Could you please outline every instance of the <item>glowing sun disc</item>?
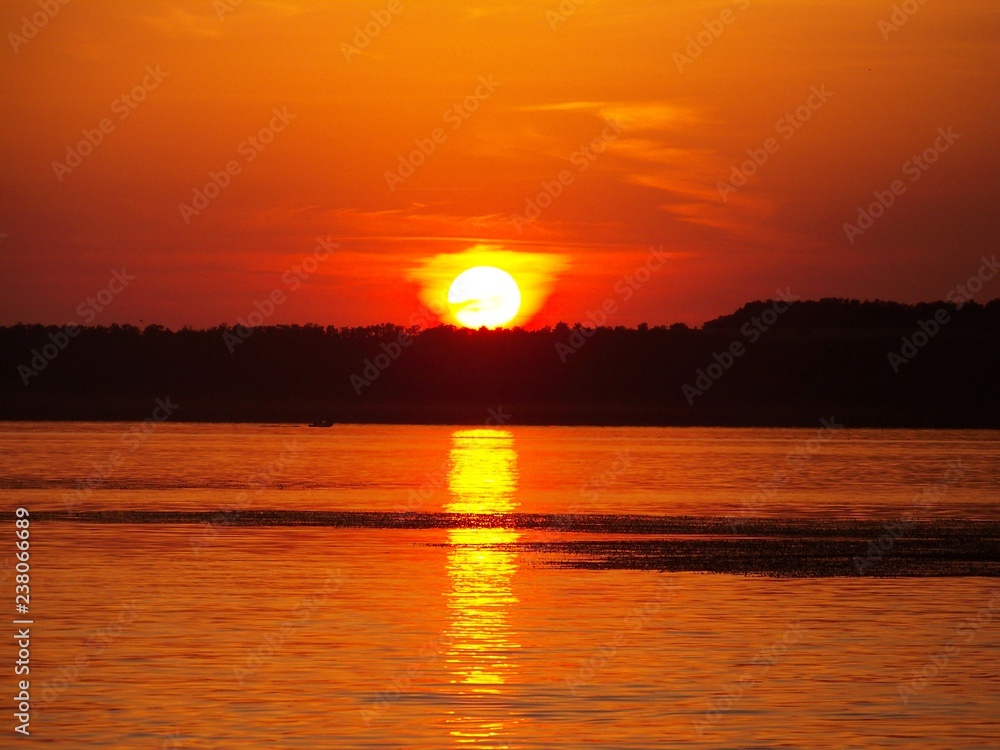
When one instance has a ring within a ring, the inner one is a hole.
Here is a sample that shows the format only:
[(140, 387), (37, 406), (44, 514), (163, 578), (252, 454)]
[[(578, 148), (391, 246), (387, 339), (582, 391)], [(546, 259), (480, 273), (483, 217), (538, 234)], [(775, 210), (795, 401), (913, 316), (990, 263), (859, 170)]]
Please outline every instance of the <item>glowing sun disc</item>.
[(449, 289), (447, 299), (453, 310), (454, 318), (464, 326), (471, 328), (487, 327), (495, 328), (510, 322), (517, 314), (521, 305), (521, 292), (514, 278), (507, 272), (492, 266), (476, 266), (461, 273), (454, 279)]

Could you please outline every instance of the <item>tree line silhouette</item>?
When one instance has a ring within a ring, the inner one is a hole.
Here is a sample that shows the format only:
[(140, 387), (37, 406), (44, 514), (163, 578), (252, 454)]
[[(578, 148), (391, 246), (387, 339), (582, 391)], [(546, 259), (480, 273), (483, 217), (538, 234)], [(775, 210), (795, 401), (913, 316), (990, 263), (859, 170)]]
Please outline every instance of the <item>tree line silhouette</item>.
[(831, 416), (850, 426), (999, 427), (997, 385), (1000, 381), (1000, 299), (984, 304), (920, 303), (823, 299), (776, 304), (774, 300), (755, 301), (694, 329), (685, 325), (594, 328), (561, 324), (536, 330), (508, 329), (405, 328), (390, 324), (359, 327), (280, 325), (249, 329), (225, 326), (197, 330), (121, 325), (76, 328), (36, 325), (0, 326), (0, 419), (144, 419), (160, 397), (179, 405), (172, 420), (208, 421), (484, 423), (508, 414), (510, 423), (733, 425), (814, 425)]

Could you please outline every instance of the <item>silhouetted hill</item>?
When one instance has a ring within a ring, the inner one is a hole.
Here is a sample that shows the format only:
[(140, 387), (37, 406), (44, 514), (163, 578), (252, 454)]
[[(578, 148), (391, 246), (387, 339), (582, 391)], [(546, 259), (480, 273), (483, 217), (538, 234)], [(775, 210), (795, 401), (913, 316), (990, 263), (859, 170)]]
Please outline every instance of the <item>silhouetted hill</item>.
[(978, 304), (928, 303), (912, 306), (889, 302), (828, 299), (800, 302), (754, 301), (695, 330), (683, 325), (592, 329), (564, 325), (538, 330), (405, 329), (391, 325), (351, 328), (282, 325), (248, 330), (226, 326), (203, 330), (119, 326), (65, 329), (30, 324), (0, 328), (0, 419), (142, 419), (151, 415), (157, 398), (178, 405), (171, 420), (308, 421), (321, 418), (365, 422), (660, 424), (814, 425), (831, 416), (848, 425), (1000, 427), (997, 391), (1000, 375), (1000, 301)]
[[(881, 300), (867, 301), (839, 298), (824, 298), (819, 300), (795, 301), (782, 316), (782, 328), (895, 330), (910, 328), (922, 319), (931, 319), (939, 308), (945, 307), (954, 319), (950, 326), (972, 328), (997, 327), (1000, 310), (1000, 299), (983, 306), (973, 302), (963, 305), (960, 310), (953, 304), (940, 302), (911, 305)], [(772, 300), (748, 302), (735, 312), (705, 323), (703, 327), (708, 330), (731, 329), (738, 328), (753, 316), (772, 306)]]

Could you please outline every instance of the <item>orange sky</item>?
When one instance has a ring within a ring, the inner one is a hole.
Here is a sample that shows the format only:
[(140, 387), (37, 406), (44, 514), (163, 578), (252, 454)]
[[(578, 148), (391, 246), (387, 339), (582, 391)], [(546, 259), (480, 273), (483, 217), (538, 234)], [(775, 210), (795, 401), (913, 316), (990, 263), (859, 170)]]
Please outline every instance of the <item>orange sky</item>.
[[(6, 109), (0, 147), (0, 324), (87, 322), (77, 310), (122, 268), (135, 277), (92, 321), (204, 326), (237, 321), (278, 288), (284, 294), (267, 323), (364, 324), (411, 321), (426, 302), (429, 271), (478, 246), (515, 254), (534, 291), (528, 327), (583, 319), (610, 297), (617, 302), (611, 324), (701, 322), (782, 287), (804, 297), (843, 296), (911, 301), (940, 299), (997, 250), (998, 101), (1000, 6), (993, 0), (907, 0), (913, 16), (895, 16), (889, 0), (679, 2), (611, 0), (491, 3), (286, 0), (68, 0), (8, 0), (0, 11), (0, 77)], [(843, 228), (898, 179), (904, 190), (863, 235)], [(766, 159), (737, 190), (719, 189), (749, 154)], [(208, 183), (212, 172), (227, 185), (195, 214), (194, 192)], [(543, 192), (558, 192), (532, 219), (527, 202)], [(620, 283), (640, 267), (653, 268), (645, 284)], [(935, 160), (925, 171), (907, 160), (927, 149)], [(982, 302), (1000, 295), (993, 281), (976, 298)], [(356, 39), (355, 27), (367, 24), (377, 35)], [(76, 149), (87, 130), (98, 145)], [(318, 237), (336, 248), (317, 255)], [(75, 160), (66, 150), (91, 151)]]

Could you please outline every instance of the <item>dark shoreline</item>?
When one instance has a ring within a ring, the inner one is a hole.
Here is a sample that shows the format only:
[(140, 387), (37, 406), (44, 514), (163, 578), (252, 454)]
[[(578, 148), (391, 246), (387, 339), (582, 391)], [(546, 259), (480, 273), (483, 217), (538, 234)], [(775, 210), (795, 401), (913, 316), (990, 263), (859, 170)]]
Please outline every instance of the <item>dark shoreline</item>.
[[(482, 546), (543, 554), (545, 566), (603, 570), (643, 570), (663, 572), (694, 572), (773, 577), (1000, 577), (1000, 521), (953, 519), (850, 520), (846, 519), (807, 520), (596, 514), (480, 514), (264, 510), (248, 511), (126, 511), (41, 511), (31, 514), (34, 523), (62, 522), (75, 524), (184, 525), (203, 532), (191, 535), (199, 549), (212, 546), (221, 529), (310, 527), (384, 529), (503, 529), (554, 533), (556, 538), (506, 542), (483, 541)], [(625, 539), (559, 539), (565, 533), (624, 535)]]
[(760, 299), (694, 329), (682, 324), (629, 327), (556, 326), (551, 328), (478, 330), (438, 327), (279, 325), (242, 330), (230, 326), (172, 331), (156, 325), (79, 327), (72, 337), (57, 326), (28, 325), (0, 326), (0, 420), (141, 420), (155, 417), (167, 402), (170, 422), (431, 424), (480, 425), (820, 427), (822, 418), (850, 427), (1000, 429), (1000, 300), (960, 305), (945, 301), (911, 304), (826, 298), (794, 302), (771, 325), (758, 325), (774, 305)]
[[(887, 525), (904, 524), (907, 538), (937, 538), (960, 539), (964, 537), (1000, 539), (1000, 520), (953, 518), (848, 519), (842, 518), (777, 518), (742, 516), (679, 516), (628, 514), (489, 513), (414, 512), (400, 511), (344, 511), (275, 509), (186, 511), (128, 509), (124, 510), (62, 511), (36, 511), (31, 514), (32, 521), (114, 524), (188, 524), (213, 523), (220, 526), (251, 527), (321, 526), (326, 527), (388, 529), (479, 528), (588, 533), (642, 535), (810, 538), (873, 538), (882, 533)], [(12, 513), (4, 512), (0, 518), (14, 518)]]
[[(854, 408), (843, 403), (818, 403), (788, 408), (669, 409), (652, 405), (601, 403), (589, 405), (497, 402), (409, 404), (352, 402), (342, 403), (262, 400), (249, 409), (245, 403), (198, 399), (183, 400), (171, 397), (178, 407), (169, 417), (169, 423), (308, 425), (319, 420), (332, 420), (335, 425), (402, 425), (493, 426), (654, 427), (824, 428), (822, 420), (844, 427), (866, 429), (939, 429), (1000, 430), (1000, 413), (985, 409), (977, 413), (883, 412)], [(0, 422), (139, 422), (149, 418), (156, 406), (156, 398), (114, 397), (87, 399), (47, 395), (34, 399), (30, 393), (16, 394), (0, 392)]]

